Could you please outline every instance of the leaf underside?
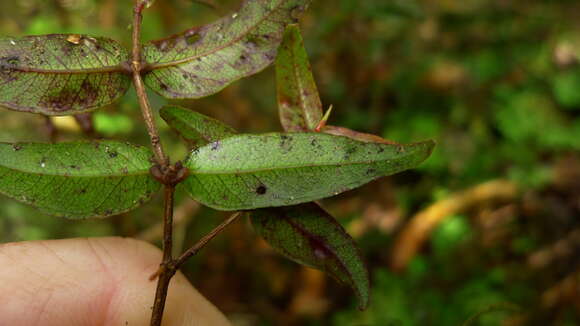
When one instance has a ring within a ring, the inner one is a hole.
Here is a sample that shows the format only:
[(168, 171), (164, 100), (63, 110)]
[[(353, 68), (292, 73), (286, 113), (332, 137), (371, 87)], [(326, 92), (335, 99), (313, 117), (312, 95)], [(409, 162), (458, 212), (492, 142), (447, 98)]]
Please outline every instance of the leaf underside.
[(150, 176), (149, 170), (152, 165), (150, 161), (152, 154), (148, 149), (129, 144), (110, 141), (93, 142), (46, 144), (33, 143), (13, 144), (0, 143), (0, 193), (36, 207), (48, 214), (77, 219), (92, 217), (102, 217), (114, 215), (133, 209), (147, 202), (161, 185)]
[(111, 103), (124, 94), (130, 85), (130, 76), (123, 71), (120, 65), (128, 60), (128, 53), (116, 42), (107, 38), (60, 34), (29, 36), (21, 38), (0, 38), (0, 105), (13, 110), (51, 115), (69, 115), (93, 110)]
[(236, 130), (222, 122), (199, 113), (189, 109), (177, 106), (165, 106), (160, 111), (160, 115), (167, 123), (174, 130), (192, 146), (196, 147), (228, 137), (237, 134)]
[(238, 135), (214, 142), (193, 151), (185, 164), (190, 170), (190, 174), (183, 184), (192, 197), (206, 205), (221, 210), (238, 210), (293, 205), (332, 196), (360, 186), (375, 179), (415, 167), (427, 158), (431, 153), (434, 143), (430, 141), (406, 145), (396, 145), (360, 142), (349, 138), (318, 133), (275, 133), (262, 135)]
[(314, 78), (311, 69), (308, 57), (298, 25), (290, 25), (286, 29), (276, 60), (276, 70), (277, 98), (279, 109), (280, 121), (285, 131), (309, 131), (315, 129), (323, 117), (322, 105)]
[(225, 17), (212, 24), (194, 28), (166, 39), (146, 43), (142, 52), (147, 63), (147, 72), (144, 77), (145, 84), (161, 95), (168, 98), (200, 98), (216, 93), (234, 81), (261, 71), (274, 61), (286, 24), (296, 22), (311, 0), (247, 0), (238, 12)]
[(295, 206), (259, 209), (250, 213), (252, 224), (257, 233), (261, 236), (274, 248), (289, 258), (301, 264), (319, 269), (329, 274), (339, 281), (352, 287), (359, 299), (359, 309), (364, 309), (368, 306), (369, 298), (369, 281), (368, 272), (364, 264), (359, 250), (354, 241), (337, 221), (318, 205), (314, 203), (309, 203)]

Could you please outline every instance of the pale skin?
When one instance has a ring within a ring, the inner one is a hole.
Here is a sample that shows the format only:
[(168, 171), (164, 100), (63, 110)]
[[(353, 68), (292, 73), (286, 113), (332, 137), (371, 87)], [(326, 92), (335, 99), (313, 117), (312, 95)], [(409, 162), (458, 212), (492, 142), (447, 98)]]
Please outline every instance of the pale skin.
[[(157, 282), (148, 279), (158, 268), (162, 253), (150, 244), (132, 239), (111, 237), (107, 238), (72, 239), (11, 243), (0, 245), (0, 325), (53, 326), (69, 325), (82, 326), (148, 325)], [(178, 273), (171, 281), (162, 325), (179, 326), (183, 325), (230, 326), (224, 315), (194, 289), (182, 274)]]

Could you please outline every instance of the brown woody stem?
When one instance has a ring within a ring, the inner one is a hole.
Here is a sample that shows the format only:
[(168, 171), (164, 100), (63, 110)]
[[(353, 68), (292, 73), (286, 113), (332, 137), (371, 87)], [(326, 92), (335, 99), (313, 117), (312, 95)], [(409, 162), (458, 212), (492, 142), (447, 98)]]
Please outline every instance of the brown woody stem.
[(169, 162), (164, 153), (160, 140), (159, 134), (153, 116), (151, 106), (149, 102), (141, 75), (143, 64), (141, 56), (141, 48), (140, 39), (141, 37), (142, 13), (146, 5), (146, 0), (136, 0), (134, 11), (132, 45), (132, 59), (131, 66), (134, 85), (137, 95), (144, 120), (145, 121), (154, 151), (156, 160), (159, 165), (164, 168), (168, 167)]
[(142, 13), (147, 4), (146, 0), (136, 0), (134, 8), (132, 46), (132, 57), (131, 68), (134, 84), (143, 117), (150, 137), (156, 160), (158, 165), (152, 169), (152, 173), (165, 187), (164, 209), (163, 226), (164, 230), (163, 243), (163, 259), (157, 274), (159, 277), (152, 311), (151, 326), (160, 326), (162, 321), (163, 315), (169, 284), (176, 271), (173, 267), (172, 248), (173, 213), (175, 185), (180, 181), (176, 177), (178, 171), (181, 170), (177, 165), (174, 167), (169, 166), (169, 161), (164, 152), (162, 146), (157, 128), (155, 124), (150, 103), (146, 93), (141, 75), (143, 64), (141, 54), (141, 46), (140, 41), (141, 35)]
[(172, 246), (173, 214), (175, 185), (166, 185), (164, 189), (165, 193), (164, 227), (163, 244), (163, 259), (159, 269), (155, 276), (159, 277), (152, 311), (151, 326), (157, 326), (161, 325), (169, 284), (172, 278), (175, 274), (177, 270), (174, 266), (174, 261), (172, 257)]

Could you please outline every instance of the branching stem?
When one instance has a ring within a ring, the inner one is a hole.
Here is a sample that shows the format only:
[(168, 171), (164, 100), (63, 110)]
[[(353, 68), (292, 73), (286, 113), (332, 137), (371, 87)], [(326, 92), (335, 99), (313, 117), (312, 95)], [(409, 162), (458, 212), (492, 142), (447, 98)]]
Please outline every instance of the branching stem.
[(158, 279), (155, 297), (152, 309), (151, 326), (161, 326), (169, 285), (171, 280), (178, 270), (189, 258), (193, 256), (224, 229), (242, 214), (236, 212), (177, 259), (173, 259), (172, 255), (173, 247), (173, 216), (175, 187), (187, 177), (188, 171), (180, 162), (170, 165), (170, 160), (165, 154), (160, 140), (159, 133), (154, 120), (152, 111), (142, 78), (143, 68), (147, 64), (142, 61), (140, 41), (141, 37), (142, 13), (149, 2), (148, 0), (136, 0), (134, 8), (132, 44), (132, 59), (130, 67), (133, 80), (143, 117), (147, 127), (157, 164), (151, 168), (151, 175), (164, 185), (163, 247), (163, 259), (157, 272), (151, 276), (151, 280)]
[(232, 223), (239, 217), (242, 215), (242, 212), (236, 212), (210, 232), (202, 238), (193, 246), (185, 252), (178, 258), (175, 261), (175, 266), (178, 270), (188, 259), (195, 255), (210, 241), (216, 236), (223, 231), (226, 227)]

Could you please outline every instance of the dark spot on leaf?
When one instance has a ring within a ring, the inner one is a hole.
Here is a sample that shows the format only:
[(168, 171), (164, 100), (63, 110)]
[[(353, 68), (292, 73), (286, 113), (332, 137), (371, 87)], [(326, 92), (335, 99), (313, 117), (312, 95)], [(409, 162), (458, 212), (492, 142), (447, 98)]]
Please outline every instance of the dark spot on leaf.
[(0, 59), (0, 68), (12, 68), (16, 66), (20, 63), (20, 58), (17, 56), (9, 56), (1, 58)]
[(22, 149), (22, 146), (18, 144), (15, 144), (12, 146), (14, 151), (18, 151)]
[(167, 91), (169, 88), (166, 84), (162, 83), (160, 83), (160, 88), (165, 91)]
[(185, 40), (188, 45), (192, 45), (196, 43), (201, 39), (201, 35), (199, 33), (195, 32), (191, 33), (193, 34), (186, 34), (185, 39)]
[(221, 144), (220, 141), (216, 141), (212, 143), (211, 144), (211, 150), (213, 151), (218, 150)]
[(347, 160), (349, 159), (351, 155), (355, 153), (357, 150), (357, 148), (355, 147), (351, 147), (347, 149), (344, 155), (344, 159)]
[(318, 143), (317, 139), (312, 139), (311, 142), (311, 146), (316, 147), (318, 149), (322, 148), (320, 147), (322, 146)]
[(263, 55), (264, 59), (266, 59), (268, 61), (273, 61), (275, 59), (275, 55), (271, 53), (264, 53)]
[(265, 185), (261, 185), (256, 188), (256, 193), (259, 195), (264, 195), (267, 191), (267, 187)]
[(79, 191), (80, 194), (85, 194), (87, 191), (87, 189), (85, 188), (81, 189)]
[(104, 213), (106, 215), (112, 215), (113, 213), (113, 211), (109, 209), (107, 210), (105, 210)]
[(280, 138), (280, 147), (286, 152), (288, 152), (292, 150), (292, 144), (293, 138), (287, 135), (281, 135)]
[(109, 157), (112, 158), (116, 158), (118, 155), (119, 154), (115, 151), (111, 151), (110, 153), (109, 151)]
[(371, 169), (373, 168), (369, 169), (366, 171), (366, 174), (370, 176), (371, 175), (377, 174), (375, 173), (377, 172), (376, 169)]

